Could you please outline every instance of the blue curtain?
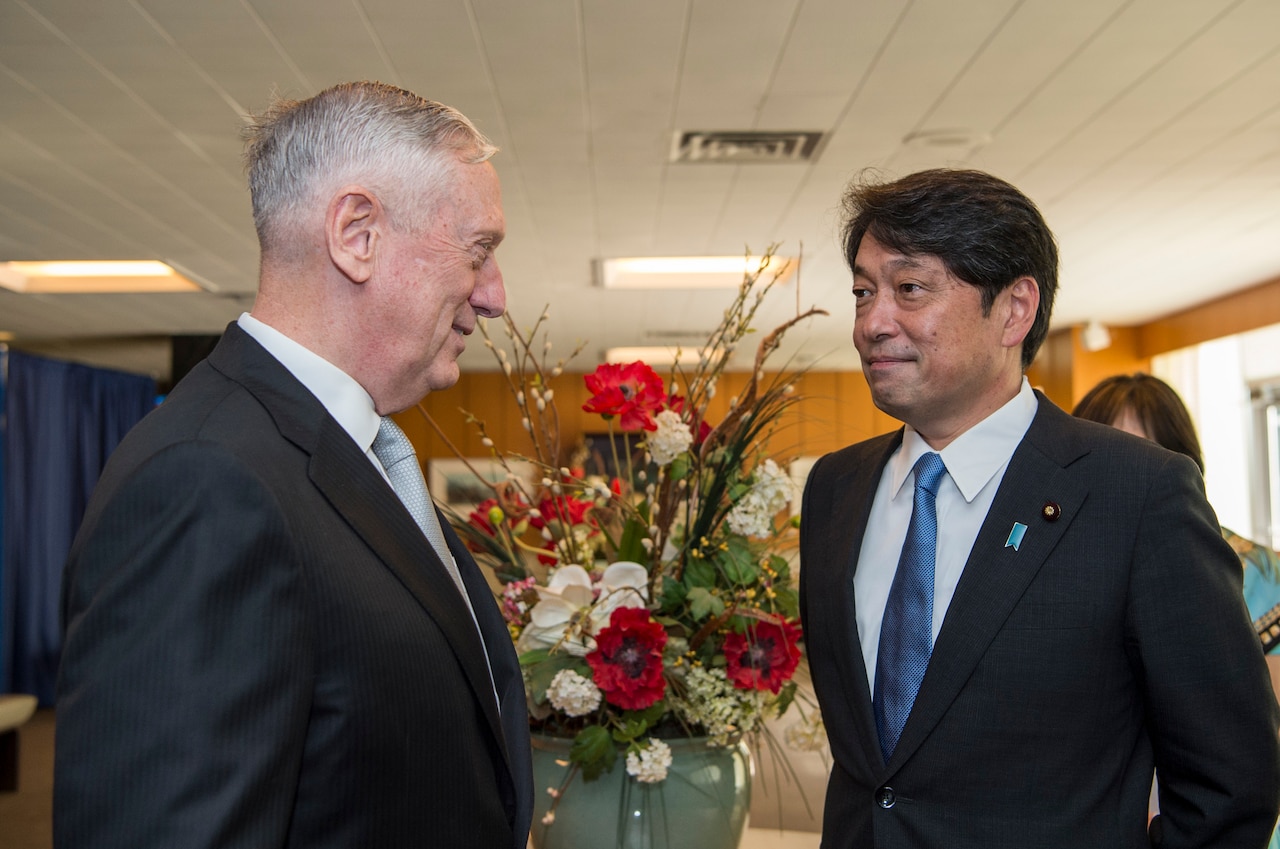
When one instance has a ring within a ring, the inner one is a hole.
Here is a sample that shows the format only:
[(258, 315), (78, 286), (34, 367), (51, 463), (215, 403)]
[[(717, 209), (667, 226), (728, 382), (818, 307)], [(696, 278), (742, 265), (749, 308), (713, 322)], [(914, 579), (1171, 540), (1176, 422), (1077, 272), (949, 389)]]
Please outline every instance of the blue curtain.
[(0, 679), (0, 690), (35, 694), (43, 705), (52, 705), (60, 647), (59, 598), (62, 569), (91, 492), (108, 457), (127, 431), (155, 406), (156, 386), (151, 378), (41, 358), (10, 351), (5, 395), (3, 536), (0, 575), (7, 603), (0, 642), (8, 646), (7, 678)]

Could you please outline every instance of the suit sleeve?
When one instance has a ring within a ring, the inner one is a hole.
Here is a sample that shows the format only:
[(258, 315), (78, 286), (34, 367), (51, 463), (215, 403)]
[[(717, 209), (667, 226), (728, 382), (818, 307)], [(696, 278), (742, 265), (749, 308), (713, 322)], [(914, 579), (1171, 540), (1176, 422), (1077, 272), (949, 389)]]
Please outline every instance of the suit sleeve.
[(1221, 536), (1217, 521), (1204, 497), (1202, 480), (1192, 463), (1179, 455), (1170, 459), (1153, 482), (1138, 531), (1130, 597), (1130, 649), (1137, 657), (1145, 688), (1146, 708), (1158, 779), (1162, 844), (1167, 849), (1232, 846), (1264, 848), (1274, 827), (1280, 799), (1280, 754), (1277, 742), (1278, 710), (1259, 642), (1252, 628), (1241, 596), (1241, 564)]
[(55, 845), (80, 849), (181, 847), (185, 849), (282, 846), (285, 841), (302, 753), (310, 695), (313, 626), (306, 616), (305, 590), (281, 506), (252, 470), (213, 444), (192, 442), (165, 448), (112, 486), (103, 503), (92, 507), (71, 554), (63, 585), (64, 651), (59, 684), (54, 820)]

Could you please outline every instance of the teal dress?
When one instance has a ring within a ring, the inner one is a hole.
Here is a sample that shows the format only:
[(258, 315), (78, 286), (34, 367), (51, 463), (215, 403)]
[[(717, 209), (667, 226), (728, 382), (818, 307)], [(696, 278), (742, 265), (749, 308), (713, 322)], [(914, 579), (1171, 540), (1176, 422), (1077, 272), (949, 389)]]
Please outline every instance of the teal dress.
[[(1221, 533), (1239, 556), (1243, 567), (1243, 591), (1250, 618), (1257, 620), (1280, 603), (1280, 555), (1271, 549), (1238, 535), (1224, 527)], [(1280, 653), (1280, 645), (1271, 650), (1271, 654)]]
[[(1244, 571), (1244, 595), (1250, 617), (1256, 620), (1280, 603), (1280, 556), (1274, 551), (1239, 535), (1223, 527), (1222, 535), (1240, 557)], [(1267, 849), (1280, 849), (1280, 828), (1272, 836)], [(1280, 653), (1280, 644), (1270, 650), (1270, 654)]]

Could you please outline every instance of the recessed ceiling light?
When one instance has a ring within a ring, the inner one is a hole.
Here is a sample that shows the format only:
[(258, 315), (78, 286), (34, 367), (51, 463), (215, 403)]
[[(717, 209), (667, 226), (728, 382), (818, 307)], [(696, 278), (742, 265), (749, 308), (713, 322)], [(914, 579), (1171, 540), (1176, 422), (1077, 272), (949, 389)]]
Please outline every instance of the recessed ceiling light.
[(16, 262), (0, 263), (0, 285), (21, 293), (75, 294), (178, 292), (202, 291), (198, 285), (180, 274), (169, 265), (158, 261), (53, 261), (49, 262)]
[[(599, 284), (606, 288), (641, 288), (660, 289), (683, 288), (736, 288), (742, 284), (746, 273), (755, 273), (759, 266), (759, 257), (730, 256), (640, 257), (605, 259), (599, 262)], [(794, 268), (795, 263), (786, 257), (773, 256), (765, 273), (770, 275), (774, 269), (786, 268), (775, 282), (784, 284)]]

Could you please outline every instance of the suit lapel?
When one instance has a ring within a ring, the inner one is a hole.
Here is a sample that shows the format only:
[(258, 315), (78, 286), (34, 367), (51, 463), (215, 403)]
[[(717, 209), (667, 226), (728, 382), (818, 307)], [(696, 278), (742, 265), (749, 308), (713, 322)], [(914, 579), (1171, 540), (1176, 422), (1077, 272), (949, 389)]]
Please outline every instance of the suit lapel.
[(827, 606), (827, 611), (822, 620), (833, 622), (833, 633), (844, 642), (836, 653), (846, 702), (851, 706), (857, 738), (861, 741), (868, 774), (879, 773), (882, 764), (867, 672), (857, 626), (854, 578), (867, 523), (879, 480), (890, 457), (901, 443), (902, 434), (901, 429), (870, 448), (867, 454), (853, 460), (833, 482), (830, 497), (831, 512), (827, 520), (810, 523), (828, 531), (819, 554), (822, 562), (847, 564), (846, 568), (818, 570), (822, 582), (814, 585), (809, 592), (811, 602)]
[[(504, 739), (483, 646), (475, 625), (444, 565), (398, 497), (348, 435), (320, 402), (256, 341), (233, 323), (211, 356), (209, 363), (253, 393), (270, 413), (282, 435), (310, 456), (308, 473), (315, 486), (409, 592), (442, 631), (483, 710), (494, 737)], [(492, 604), (489, 596), (474, 598), (473, 605)], [(467, 554), (464, 562), (473, 563)]]
[[(992, 504), (976, 538), (944, 620), (921, 688), (889, 766), (895, 768), (911, 755), (946, 712), (976, 668), (998, 632), (1079, 511), (1088, 495), (1088, 487), (1064, 467), (1078, 456), (1063, 448), (1055, 437), (1062, 412), (1041, 396), (1039, 409), (1030, 429), (1013, 455)], [(1005, 546), (1015, 521), (1028, 527), (1019, 547)], [(1057, 518), (1046, 518), (1043, 511), (1046, 503), (1058, 506)]]
[(310, 474), (314, 484), (433, 619), (444, 634), (485, 713), (496, 738), (503, 739), (483, 646), (473, 621), (443, 563), (395, 493), (337, 423), (326, 417), (316, 451), (311, 457)]

